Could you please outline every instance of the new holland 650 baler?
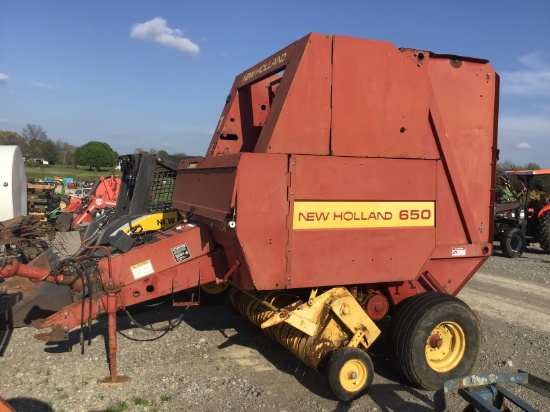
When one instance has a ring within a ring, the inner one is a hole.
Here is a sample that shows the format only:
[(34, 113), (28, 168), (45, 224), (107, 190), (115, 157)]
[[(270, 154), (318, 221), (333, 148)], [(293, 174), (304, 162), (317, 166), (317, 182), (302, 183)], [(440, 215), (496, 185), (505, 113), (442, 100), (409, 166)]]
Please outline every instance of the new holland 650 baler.
[(93, 246), (105, 249), (102, 258), (84, 257), (46, 269), (22, 266), (15, 260), (5, 263), (2, 276), (19, 275), (69, 285), (85, 296), (37, 325), (51, 330), (36, 337), (50, 341), (67, 339), (70, 330), (106, 312), (109, 316), (110, 382), (122, 381), (116, 370), (116, 311), (135, 304), (206, 284), (230, 285), (229, 298), (235, 308), (304, 362), (317, 370), (326, 370), (332, 390), (339, 399), (350, 400), (365, 391), (373, 380), (373, 367), (367, 351), (380, 334), (380, 320), (391, 317), (387, 345), (392, 366), (413, 386), (436, 390), (448, 379), (469, 374), (480, 351), (480, 328), (472, 309), (455, 297), (492, 252), (499, 76), (486, 60), (398, 48), (386, 42), (311, 33), (237, 76), (204, 158), (182, 160), (178, 168), (173, 205), (186, 213), (186, 222), (157, 233), (150, 240), (123, 253), (114, 246)]

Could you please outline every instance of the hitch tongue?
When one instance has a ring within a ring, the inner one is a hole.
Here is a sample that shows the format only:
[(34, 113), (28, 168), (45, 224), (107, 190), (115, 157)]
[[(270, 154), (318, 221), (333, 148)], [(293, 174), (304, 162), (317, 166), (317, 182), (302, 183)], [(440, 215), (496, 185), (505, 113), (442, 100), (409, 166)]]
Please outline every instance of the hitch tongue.
[(37, 334), (33, 335), (35, 339), (47, 342), (56, 342), (67, 341), (69, 338), (69, 331), (67, 327), (53, 326), (51, 331)]

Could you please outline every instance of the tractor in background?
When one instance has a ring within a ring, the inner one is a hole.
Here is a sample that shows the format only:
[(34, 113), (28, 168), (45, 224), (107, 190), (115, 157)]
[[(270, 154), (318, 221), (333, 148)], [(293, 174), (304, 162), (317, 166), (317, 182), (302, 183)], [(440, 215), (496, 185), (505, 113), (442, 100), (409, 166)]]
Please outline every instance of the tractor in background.
[(550, 169), (535, 170), (504, 171), (497, 178), (497, 201), (495, 207), (495, 216), (494, 229), (495, 239), (500, 241), (501, 249), (504, 256), (511, 258), (520, 257), (530, 243), (538, 243), (545, 253), (550, 254)]
[(98, 215), (104, 213), (106, 209), (115, 207), (117, 203), (117, 199), (121, 183), (121, 179), (112, 175), (108, 177), (101, 177), (96, 180), (87, 194), (82, 197), (71, 196), (68, 200), (64, 198), (65, 208), (61, 207), (56, 211), (50, 215), (50, 219), (55, 219), (58, 229), (62, 231), (69, 231), (77, 229), (83, 224), (91, 222)]

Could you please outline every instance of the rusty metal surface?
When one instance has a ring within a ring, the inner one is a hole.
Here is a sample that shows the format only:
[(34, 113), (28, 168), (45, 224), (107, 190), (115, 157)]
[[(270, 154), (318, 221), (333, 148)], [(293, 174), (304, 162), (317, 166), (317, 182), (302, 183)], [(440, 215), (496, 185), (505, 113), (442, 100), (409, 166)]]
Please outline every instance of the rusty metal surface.
[(36, 283), (24, 278), (13, 277), (0, 284), (0, 329), (10, 329), (20, 327), (32, 326), (72, 302), (68, 288), (51, 284), (40, 282)]

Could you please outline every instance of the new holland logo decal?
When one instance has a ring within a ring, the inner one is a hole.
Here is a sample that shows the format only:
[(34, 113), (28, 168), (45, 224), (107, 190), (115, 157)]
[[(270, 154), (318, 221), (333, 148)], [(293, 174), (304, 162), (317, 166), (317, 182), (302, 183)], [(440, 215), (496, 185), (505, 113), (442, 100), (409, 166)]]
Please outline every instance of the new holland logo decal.
[(298, 201), (294, 203), (293, 229), (297, 230), (310, 229), (339, 229), (413, 227), (433, 227), (435, 223), (435, 202), (431, 201), (393, 202), (320, 202)]

